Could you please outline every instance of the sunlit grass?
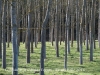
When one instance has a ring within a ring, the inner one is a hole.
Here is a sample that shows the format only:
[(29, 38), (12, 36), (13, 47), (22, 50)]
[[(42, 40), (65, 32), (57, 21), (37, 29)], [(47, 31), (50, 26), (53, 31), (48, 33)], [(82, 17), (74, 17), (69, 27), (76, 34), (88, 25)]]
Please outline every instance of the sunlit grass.
[[(56, 57), (56, 52), (53, 45), (52, 47), (50, 42), (47, 42), (46, 45), (46, 52), (45, 67), (45, 75), (100, 75), (100, 67), (99, 69), (100, 63), (100, 51), (98, 47), (98, 43), (97, 41), (96, 44), (97, 47), (94, 51), (94, 61), (92, 62), (89, 61), (89, 50), (86, 50), (85, 45), (83, 45), (83, 65), (80, 65), (79, 62), (79, 52), (77, 52), (77, 49), (76, 42), (74, 42), (74, 46), (72, 47), (71, 48), (71, 54), (68, 54), (68, 71), (64, 70), (64, 44), (62, 41), (62, 45), (59, 45), (59, 51), (60, 57)], [(19, 75), (39, 75), (39, 71), (38, 73), (40, 66), (40, 55), (41, 47), (40, 42), (37, 47), (38, 48), (34, 48), (34, 53), (31, 53), (31, 63), (27, 64), (26, 61), (26, 52), (25, 45), (21, 43), (19, 50), (20, 54), (19, 52), (18, 63), (18, 71)], [(12, 73), (12, 46), (11, 43), (9, 48), (7, 48), (7, 53), (6, 57), (7, 63), (7, 68), (5, 70), (1, 68), (0, 69), (0, 75), (11, 75)], [(2, 66), (1, 59), (0, 60), (0, 66)]]

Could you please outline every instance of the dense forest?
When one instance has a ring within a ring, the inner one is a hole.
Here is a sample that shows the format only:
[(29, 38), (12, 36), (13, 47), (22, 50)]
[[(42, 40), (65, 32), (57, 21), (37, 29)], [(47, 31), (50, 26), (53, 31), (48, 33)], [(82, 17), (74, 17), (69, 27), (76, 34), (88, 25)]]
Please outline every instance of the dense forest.
[[(10, 43), (12, 43), (13, 59), (13, 75), (18, 75), (18, 70), (17, 72), (18, 66), (18, 59), (20, 43), (26, 44), (25, 45), (26, 50), (27, 48), (27, 52), (26, 57), (27, 63), (30, 63), (30, 53), (34, 53), (34, 49), (33, 45), (37, 48), (38, 43), (41, 42), (41, 52), (40, 65), (40, 69), (44, 69), (44, 60), (46, 57), (46, 43), (47, 41), (51, 42), (52, 46), (55, 46), (56, 53), (56, 57), (59, 57), (59, 43), (62, 44), (62, 40), (64, 44), (65, 42), (65, 51), (64, 64), (64, 68), (67, 69), (67, 54), (70, 54), (70, 47), (73, 47), (73, 44), (75, 40), (77, 45), (77, 50), (80, 54), (80, 64), (83, 64), (82, 53), (83, 44), (85, 45), (86, 49), (86, 50), (90, 50), (90, 61), (93, 61), (93, 51), (96, 47), (96, 41), (98, 41), (99, 43), (98, 47), (100, 47), (100, 4), (100, 0), (0, 0), (0, 57), (2, 60), (2, 68), (6, 69), (6, 48), (10, 46)], [(44, 75), (44, 71), (42, 70), (40, 70), (40, 75)]]

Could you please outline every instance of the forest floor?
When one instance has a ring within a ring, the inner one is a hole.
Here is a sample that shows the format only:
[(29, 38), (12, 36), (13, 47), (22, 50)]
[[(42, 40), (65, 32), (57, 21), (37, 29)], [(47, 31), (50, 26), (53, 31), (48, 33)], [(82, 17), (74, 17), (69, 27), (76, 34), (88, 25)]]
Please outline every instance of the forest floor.
[[(98, 47), (98, 42), (96, 42), (96, 44), (97, 48), (94, 51), (94, 61), (90, 62), (89, 59), (90, 52), (88, 49), (87, 51), (84, 45), (83, 46), (83, 65), (80, 65), (79, 62), (79, 52), (77, 52), (76, 43), (75, 41), (73, 47), (71, 47), (71, 52), (72, 53), (68, 54), (68, 64), (67, 62), (68, 68), (67, 70), (68, 71), (64, 70), (64, 44), (62, 41), (62, 45), (59, 45), (59, 53), (60, 57), (56, 57), (56, 52), (53, 45), (52, 47), (50, 42), (47, 42), (46, 48), (46, 52), (45, 67), (44, 72), (45, 70), (45, 75), (100, 75), (100, 49)], [(40, 58), (41, 44), (39, 43), (37, 47), (38, 48), (34, 48), (34, 53), (31, 53), (31, 61), (28, 65), (26, 62), (26, 52), (25, 45), (21, 43), (20, 46), (18, 61), (18, 74), (21, 75), (41, 75), (39, 74), (40, 62)], [(10, 43), (10, 47), (5, 51), (7, 51), (6, 56), (7, 64), (7, 68), (5, 70), (1, 68), (0, 69), (0, 75), (11, 75), (12, 73), (12, 46)], [(0, 58), (0, 66), (2, 65), (1, 60)]]

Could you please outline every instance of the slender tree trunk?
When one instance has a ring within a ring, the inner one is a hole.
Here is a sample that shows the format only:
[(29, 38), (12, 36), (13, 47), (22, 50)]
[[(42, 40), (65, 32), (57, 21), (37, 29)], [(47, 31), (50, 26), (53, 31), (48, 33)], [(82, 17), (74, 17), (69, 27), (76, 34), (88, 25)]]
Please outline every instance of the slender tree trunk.
[[(46, 9), (46, 0), (43, 0), (43, 17), (41, 18), (45, 19)], [(46, 47), (45, 48), (44, 51), (44, 60), (46, 57)], [(45, 36), (44, 37), (45, 41), (46, 41), (46, 26), (45, 28), (45, 33), (44, 31)], [(45, 47), (46, 45), (46, 44), (45, 42), (45, 46), (44, 44)], [(42, 30), (41, 31), (42, 33)]]
[(73, 7), (74, 1), (72, 0), (70, 0), (70, 7), (71, 13), (70, 11), (71, 15), (71, 47), (73, 47), (74, 35), (74, 14)]
[(47, 9), (45, 18), (43, 22), (42, 27), (41, 40), (41, 46), (42, 44), (41, 49), (41, 57), (40, 61), (41, 59), (40, 64), (40, 75), (44, 75), (44, 52), (46, 48), (46, 44), (45, 40), (46, 42), (45, 36), (46, 38), (46, 27), (49, 17), (50, 7), (52, 0), (48, 0), (48, 8)]
[(31, 17), (30, 10), (30, 5), (31, 1), (30, 3), (31, 0), (29, 0), (27, 1), (28, 9), (28, 23), (27, 36), (27, 63), (30, 63), (30, 15)]
[(59, 36), (60, 46), (61, 44), (61, 40), (62, 42), (61, 37), (61, 32), (62, 34), (61, 30), (62, 26), (61, 20), (62, 22), (62, 11), (61, 13), (62, 5), (62, 0), (60, 3), (60, 7), (58, 8), (60, 8), (59, 12), (60, 14), (59, 18), (60, 18), (59, 22), (60, 21), (59, 25), (60, 23), (59, 27), (60, 25), (59, 30)]
[(88, 23), (87, 19), (88, 21), (87, 12), (87, 2), (86, 4), (85, 8), (86, 6), (85, 11), (85, 25), (86, 29), (85, 27), (86, 31), (85, 34), (86, 32), (86, 50), (89, 50), (89, 46), (88, 37), (89, 34), (88, 33), (89, 28), (88, 30)]
[[(30, 17), (31, 23), (31, 29), (32, 27), (31, 32), (31, 53), (35, 52), (34, 51), (33, 41), (34, 43), (33, 39), (34, 35), (34, 31), (33, 27), (34, 29), (33, 23), (34, 19), (34, 15), (32, 13), (34, 13), (34, 9), (31, 13), (31, 18)], [(34, 5), (31, 4), (31, 8), (29, 9), (32, 9)], [(31, 0), (31, 3), (35, 3), (33, 2), (35, 1)]]
[(5, 70), (6, 66), (6, 35), (5, 37), (6, 33), (6, 27), (5, 29), (6, 25), (6, 9), (7, 5), (6, 7), (6, 1), (4, 0), (3, 2), (3, 6), (2, 19), (2, 68), (4, 68)]
[(18, 28), (20, 28), (19, 15), (19, 1), (17, 0), (17, 30), (18, 30), (17, 34), (17, 42), (18, 46), (17, 44), (18, 48), (17, 46), (18, 50), (18, 54), (19, 56), (19, 52), (20, 40), (20, 29), (19, 31)]
[(94, 20), (93, 21), (94, 17), (93, 14), (94, 16), (94, 4), (95, 0), (92, 0), (92, 1), (91, 14), (91, 24), (90, 28), (91, 26), (90, 35), (90, 61), (93, 61), (93, 32)]
[(98, 37), (99, 47), (100, 49), (100, 0), (99, 1), (99, 14), (98, 25)]
[(10, 17), (9, 14), (10, 16), (9, 7), (9, 2), (7, 0), (7, 47), (9, 47), (10, 37), (10, 28), (9, 30), (10, 23), (10, 19), (9, 21)]
[[(68, 11), (67, 14), (69, 15), (67, 16), (67, 50), (68, 52), (67, 53), (70, 54), (70, 40), (69, 37), (70, 37), (70, 33), (69, 31), (71, 26), (70, 25), (72, 21), (72, 26), (75, 27), (73, 26), (73, 19), (71, 18), (71, 21), (70, 21), (70, 14), (72, 13), (70, 11), (69, 9), (70, 9), (70, 0), (68, 5)], [(73, 48), (73, 41), (74, 40), (73, 37), (75, 37), (73, 36), (73, 31), (74, 29), (72, 28), (73, 29), (71, 34), (72, 34), (71, 38), (72, 38), (72, 42), (71, 43)], [(72, 15), (73, 16), (73, 15)], [(74, 17), (73, 18), (74, 18)]]
[(35, 52), (34, 51), (33, 46), (33, 30), (31, 30), (31, 53)]
[(65, 53), (64, 64), (64, 68), (67, 69), (67, 57), (68, 45), (68, 40), (69, 42), (68, 35), (68, 28), (70, 21), (69, 23), (70, 19), (69, 16), (70, 18), (69, 7), (69, 0), (67, 1), (66, 12), (66, 18), (65, 31)]
[(90, 43), (90, 36), (91, 24), (91, 3), (89, 3), (88, 10), (89, 16), (89, 20), (88, 18), (89, 22), (88, 20), (89, 24), (89, 45)]
[(38, 38), (38, 42), (42, 41), (41, 40), (41, 36), (40, 38), (41, 34), (40, 36), (41, 30), (41, 24), (40, 26), (41, 22), (41, 20), (40, 16), (41, 18), (40, 14), (41, 12), (40, 11), (41, 5), (39, 0), (38, 3), (38, 7), (39, 5), (38, 12), (38, 31), (37, 29), (38, 33), (38, 36), (37, 34)]
[(2, 25), (1, 20), (2, 20), (1, 16), (2, 12), (2, 1), (0, 0), (0, 58), (2, 58)]
[(82, 11), (82, 15), (81, 16), (83, 17), (81, 17), (80, 30), (80, 64), (83, 64), (83, 53), (82, 40), (82, 36), (83, 38), (82, 33), (84, 32), (82, 32), (84, 24), (84, 19), (85, 15), (84, 11), (85, 13), (85, 0), (83, 0)]
[(83, 64), (83, 60), (82, 49), (82, 23), (80, 26), (80, 34), (79, 32), (80, 36), (80, 39), (79, 37), (80, 41), (80, 47), (78, 48), (80, 48), (79, 52), (80, 50), (80, 64)]
[(95, 36), (95, 20), (96, 16), (95, 18), (96, 10), (96, 0), (94, 4), (94, 9), (93, 14), (94, 12), (93, 18), (94, 16), (93, 21), (93, 41), (94, 39), (93, 44), (93, 48), (96, 49), (96, 45), (95, 38), (96, 34)]
[[(65, 39), (65, 27), (66, 29), (65, 24), (64, 20), (65, 20), (64, 16), (67, 16), (63, 13), (67, 11), (65, 11), (66, 9), (66, 8), (62, 8), (62, 40), (64, 43)], [(62, 7), (64, 7), (65, 2), (64, 4), (64, 2), (66, 1), (62, 0)], [(65, 4), (65, 6), (66, 6), (66, 5)]]
[[(27, 49), (27, 29), (25, 30), (25, 48)], [(25, 19), (24, 19), (25, 21), (24, 21), (24, 24), (26, 28), (27, 28), (27, 16), (26, 13), (25, 13)], [(27, 7), (26, 7), (27, 10)], [(23, 36), (22, 39), (23, 39)], [(25, 12), (26, 12), (26, 11)]]
[[(35, 9), (35, 22), (34, 29), (35, 27), (34, 34), (34, 43), (36, 44), (34, 44), (37, 49), (37, 38), (38, 40), (37, 33), (37, 9)], [(37, 2), (33, 2), (36, 4), (33, 5), (37, 4)], [(35, 6), (34, 5), (34, 7), (35, 7)]]
[(12, 33), (12, 49), (13, 57), (12, 55), (13, 59), (12, 58), (13, 62), (13, 66), (12, 75), (18, 75), (18, 50), (17, 46), (18, 48), (17, 39), (17, 18), (16, 13), (17, 15), (16, 11), (17, 13), (16, 8), (17, 3), (16, 0), (12, 0), (12, 2), (11, 6), (12, 4), (11, 9), (11, 19)]
[(55, 22), (55, 44), (56, 56), (59, 57), (59, 46), (58, 42), (59, 42), (58, 36), (59, 32), (58, 34), (59, 30), (58, 32), (59, 28), (58, 25), (59, 27), (58, 20), (58, 0), (56, 0), (56, 9)]
[(77, 46), (77, 50), (79, 53), (79, 0), (77, 0), (76, 3), (76, 34)]
[[(22, 41), (24, 45), (25, 39), (26, 30), (23, 29), (23, 30), (19, 30), (19, 38), (20, 36), (21, 31), (22, 31)], [(21, 17), (22, 20), (22, 28), (25, 28), (27, 24), (25, 23), (26, 21), (26, 17), (21, 16), (23, 17)], [(20, 3), (22, 4), (22, 8), (21, 13), (22, 11), (22, 15), (26, 15), (28, 13), (25, 11), (24, 2)], [(21, 26), (21, 25), (19, 25), (19, 29)], [(19, 40), (20, 42), (20, 37)], [(18, 7), (18, 6), (17, 5), (17, 7)]]
[(54, 43), (53, 45), (54, 37), (54, 11), (53, 10), (54, 8), (52, 6), (51, 15), (52, 13), (51, 18), (52, 16), (51, 25), (51, 34), (50, 32), (51, 36), (51, 42), (53, 47)]

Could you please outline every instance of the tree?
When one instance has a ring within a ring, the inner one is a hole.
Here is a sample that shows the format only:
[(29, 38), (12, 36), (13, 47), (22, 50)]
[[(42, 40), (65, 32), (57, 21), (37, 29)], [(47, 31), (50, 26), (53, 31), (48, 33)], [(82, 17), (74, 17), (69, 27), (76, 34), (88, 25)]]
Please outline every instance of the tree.
[(27, 35), (27, 63), (30, 63), (30, 15), (31, 17), (30, 10), (30, 1), (32, 0), (28, 0), (27, 4), (28, 6), (28, 22)]
[(91, 14), (90, 27), (91, 27), (90, 30), (91, 28), (90, 33), (90, 61), (93, 61), (93, 32), (94, 20), (94, 6), (95, 0), (92, 0), (92, 1)]
[(10, 8), (9, 4), (10, 6), (9, 1), (7, 1), (7, 47), (9, 47), (10, 37), (10, 12), (9, 9)]
[(86, 50), (90, 49), (89, 48), (88, 35), (89, 35), (88, 32), (88, 20), (87, 22), (88, 19), (87, 14), (88, 16), (87, 11), (87, 4), (86, 2), (85, 9), (85, 25), (86, 29), (85, 27), (86, 31)]
[(13, 59), (12, 58), (13, 62), (12, 60), (13, 64), (13, 69), (12, 72), (13, 70), (12, 75), (18, 75), (18, 50), (17, 46), (18, 48), (17, 37), (17, 18), (16, 13), (17, 15), (16, 10), (17, 1), (16, 0), (12, 0), (11, 7), (11, 19), (12, 33), (12, 49), (13, 57), (12, 55)]
[(54, 43), (53, 45), (54, 37), (54, 11), (53, 4), (52, 2), (51, 11), (51, 17), (50, 30), (50, 40), (52, 44), (53, 47)]
[(2, 68), (6, 69), (6, 35), (5, 37), (6, 33), (6, 6), (7, 8), (6, 3), (8, 3), (4, 0), (3, 3), (2, 18)]
[(45, 18), (42, 25), (41, 40), (41, 52), (40, 65), (40, 75), (44, 75), (44, 52), (46, 49), (46, 42), (45, 44), (46, 38), (45, 40), (46, 34), (46, 29), (45, 29), (48, 22), (49, 17), (50, 7), (52, 0), (48, 0), (48, 8), (47, 9)]
[(71, 15), (71, 47), (73, 47), (74, 35), (74, 11), (73, 13), (74, 9), (73, 11), (74, 7), (73, 8), (74, 5), (74, 1), (72, 0), (70, 0), (70, 7), (71, 13), (70, 11)]
[(79, 38), (80, 44), (80, 50), (79, 48), (80, 54), (80, 64), (83, 64), (83, 52), (82, 41), (82, 37), (84, 36), (82, 36), (84, 25), (85, 13), (84, 14), (85, 10), (85, 6), (86, 0), (83, 0), (82, 9), (82, 14), (80, 20), (81, 18), (80, 29), (80, 34), (79, 32), (80, 36), (80, 40)]
[(83, 49), (82, 44), (82, 22), (80, 25), (80, 30), (79, 34), (81, 35), (79, 35), (80, 39), (79, 37), (80, 44), (79, 42), (80, 46), (79, 44), (80, 57), (80, 62), (78, 63), (83, 64), (83, 58), (82, 51), (83, 53), (82, 49), (83, 51), (82, 47)]
[[(68, 52), (66, 53), (70, 54), (70, 38), (69, 40), (70, 32), (69, 34), (70, 26), (70, 9), (69, 11), (70, 7), (69, 9), (70, 5), (70, 1), (68, 0), (68, 12), (66, 12), (67, 14), (67, 18), (66, 16), (67, 20), (66, 23), (67, 21), (67, 50)], [(72, 21), (73, 16), (72, 18), (73, 14), (71, 17), (71, 22), (73, 27), (70, 29), (72, 30), (71, 35), (71, 40), (72, 42), (71, 43), (73, 48), (73, 29), (74, 31), (73, 26), (74, 28), (73, 23), (73, 19)]]
[(2, 58), (2, 25), (1, 20), (2, 8), (2, 0), (0, 0), (0, 58)]
[(98, 25), (98, 37), (99, 47), (100, 49), (100, 0), (99, 1), (99, 14)]
[(79, 51), (79, 0), (77, 0), (76, 3), (76, 35), (77, 47), (77, 51)]
[(58, 46), (59, 38), (58, 40), (59, 32), (59, 24), (58, 20), (59, 22), (58, 17), (58, 0), (56, 0), (56, 9), (55, 22), (55, 44), (56, 56), (59, 57), (59, 44)]
[(64, 68), (67, 69), (67, 57), (68, 45), (68, 40), (69, 42), (68, 35), (68, 28), (69, 24), (70, 20), (69, 22), (70, 18), (68, 17), (70, 17), (69, 8), (69, 0), (67, 1), (66, 10), (66, 18), (65, 31), (65, 53), (64, 64)]

